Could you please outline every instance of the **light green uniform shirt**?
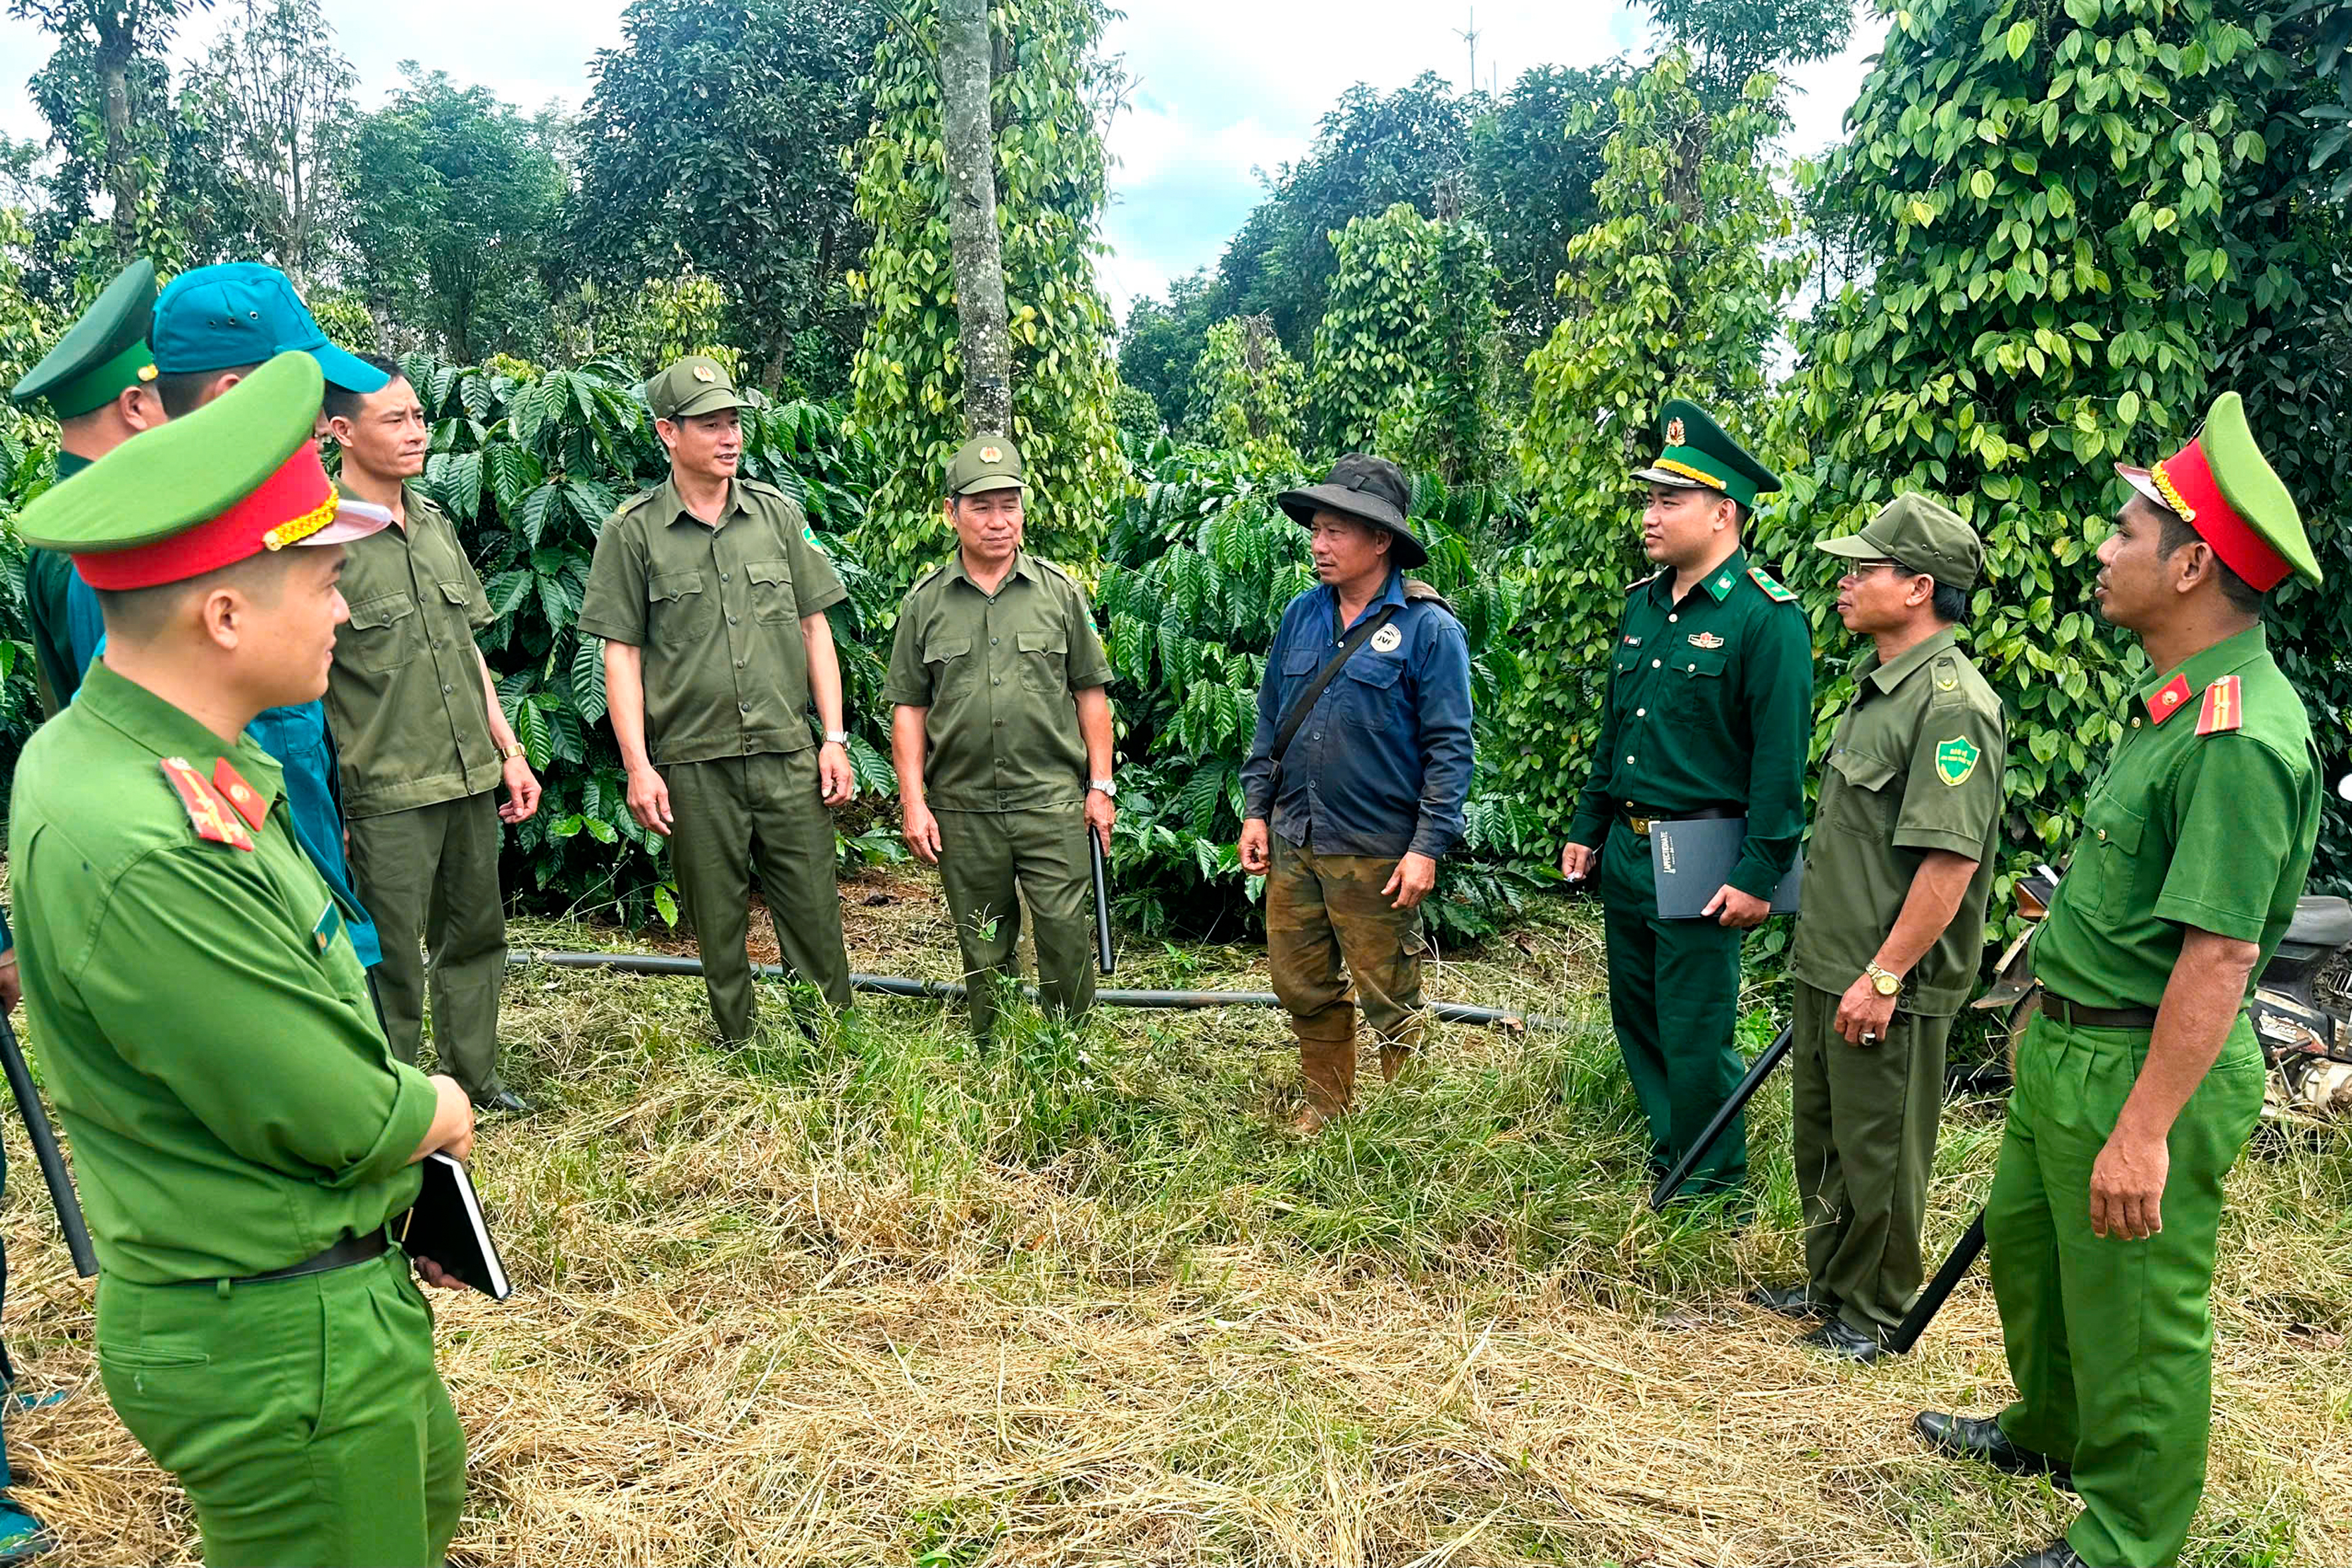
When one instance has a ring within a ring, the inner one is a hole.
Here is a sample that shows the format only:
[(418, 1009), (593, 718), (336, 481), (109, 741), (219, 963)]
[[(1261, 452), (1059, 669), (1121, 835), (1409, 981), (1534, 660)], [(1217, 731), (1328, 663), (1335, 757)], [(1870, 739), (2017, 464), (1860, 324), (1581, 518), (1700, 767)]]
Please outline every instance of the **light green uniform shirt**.
[(1976, 860), (1979, 866), (1951, 922), (1906, 978), (1898, 1005), (1920, 1016), (1950, 1016), (1965, 1005), (1980, 964), (1985, 911), (1995, 871), (2005, 763), (2005, 719), (2001, 704), (1947, 627), (1884, 666), (1874, 648), (1855, 665), (1855, 694), (1832, 737), (1809, 844), (1791, 963), (1795, 978), (1822, 991), (1840, 995), (1862, 974), (1895, 923), (1925, 854), (1938, 849)]
[(339, 630), (326, 701), (329, 721), (339, 748), (343, 814), (360, 818), (460, 799), (491, 790), (501, 781), (502, 763), (491, 734), (475, 631), (495, 621), (490, 604), (447, 516), (413, 487), (404, 489), (404, 521), (348, 545), (341, 586), (351, 617)]
[[(415, 1201), (420, 1176), (410, 1157), (432, 1123), (436, 1093), (422, 1073), (391, 1058), (335, 900), (293, 836), (278, 764), (247, 736), (227, 747), (196, 721), (99, 662), (90, 668), (74, 703), (28, 742), (16, 773), (8, 839), (31, 1041), (71, 1141), (80, 1195), (102, 1268), (130, 1282), (151, 1284), (267, 1273), (307, 1259), (344, 1237), (374, 1230)], [(223, 757), (268, 808), (247, 849), (201, 837), (161, 761), (178, 757), (208, 782)]]
[(801, 621), (846, 599), (846, 592), (795, 502), (772, 485), (738, 479), (714, 528), (691, 514), (671, 481), (625, 502), (599, 535), (579, 625), (582, 633), (642, 648), (647, 752), (657, 765), (806, 750), (814, 740), (807, 715), (812, 695)]
[(1063, 570), (1021, 551), (993, 595), (982, 592), (965, 571), (961, 553), (917, 583), (901, 605), (885, 694), (891, 704), (927, 709), (924, 779), (927, 805), (943, 810), (999, 811), (1037, 809), (1080, 802), (1085, 793), (1087, 756), (1074, 701), (1076, 692), (1108, 685), (1110, 668), (1084, 589)]
[[(2303, 704), (2268, 652), (2264, 630), (2259, 624), (2189, 658), (2171, 677), (2148, 676), (2128, 700), (2123, 736), (2084, 803), (2082, 834), (2032, 947), (2032, 973), (2047, 990), (2081, 1005), (2103, 1008), (2158, 1006), (2189, 927), (2259, 944), (2258, 976), (2291, 921), (2313, 857), (2321, 810), (2321, 763)], [(2217, 728), (2208, 719), (2219, 703), (2237, 727)]]

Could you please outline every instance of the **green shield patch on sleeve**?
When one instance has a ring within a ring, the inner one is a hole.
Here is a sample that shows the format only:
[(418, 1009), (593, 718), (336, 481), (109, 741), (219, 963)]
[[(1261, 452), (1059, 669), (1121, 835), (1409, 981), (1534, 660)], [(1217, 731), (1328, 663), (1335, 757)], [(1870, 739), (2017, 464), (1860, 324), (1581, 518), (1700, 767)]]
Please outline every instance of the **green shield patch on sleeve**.
[(1957, 787), (1966, 782), (1973, 773), (1982, 754), (1981, 748), (1964, 737), (1955, 737), (1939, 742), (1937, 748), (1936, 760), (1938, 775), (1948, 786)]

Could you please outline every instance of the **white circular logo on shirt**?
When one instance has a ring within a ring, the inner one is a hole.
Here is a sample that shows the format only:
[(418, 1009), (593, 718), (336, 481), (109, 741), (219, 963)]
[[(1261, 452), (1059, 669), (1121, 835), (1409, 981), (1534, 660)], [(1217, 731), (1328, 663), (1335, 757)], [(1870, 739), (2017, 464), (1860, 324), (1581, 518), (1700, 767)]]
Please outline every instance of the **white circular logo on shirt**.
[(1402, 645), (1402, 633), (1392, 626), (1384, 626), (1372, 636), (1370, 645), (1373, 650), (1382, 653), (1393, 652)]

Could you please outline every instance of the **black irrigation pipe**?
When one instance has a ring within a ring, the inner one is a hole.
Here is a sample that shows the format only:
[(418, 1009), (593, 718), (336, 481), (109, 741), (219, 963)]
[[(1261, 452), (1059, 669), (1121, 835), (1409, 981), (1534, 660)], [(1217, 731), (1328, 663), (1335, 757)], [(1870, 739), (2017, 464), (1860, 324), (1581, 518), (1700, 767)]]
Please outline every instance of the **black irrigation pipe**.
[[(701, 976), (700, 960), (683, 956), (542, 951), (510, 952), (509, 967), (523, 968), (540, 964), (566, 969), (601, 969), (648, 975)], [(1273, 993), (1226, 991), (1166, 991), (1106, 988), (1097, 991), (1097, 1003), (1108, 1006), (1163, 1010), (1193, 1010), (1232, 1006), (1279, 1007), (1282, 1004)], [(1429, 1004), (1429, 1012), (1439, 1021), (1518, 1029), (1535, 1028), (1564, 1030), (1571, 1026), (1564, 1020), (1513, 1010), (1441, 1002)], [(955, 1001), (962, 999), (966, 989), (961, 984), (854, 973), (851, 978), (854, 990), (897, 996)], [(761, 978), (782, 980), (789, 977), (781, 965), (755, 964), (752, 972)]]

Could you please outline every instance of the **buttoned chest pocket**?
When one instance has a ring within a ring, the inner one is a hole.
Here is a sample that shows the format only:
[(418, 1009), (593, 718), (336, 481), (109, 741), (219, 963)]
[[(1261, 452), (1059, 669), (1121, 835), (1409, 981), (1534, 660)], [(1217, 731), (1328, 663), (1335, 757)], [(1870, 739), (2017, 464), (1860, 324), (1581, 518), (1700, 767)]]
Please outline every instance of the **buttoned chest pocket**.
[(448, 625), (454, 622), (455, 627), (463, 628), (466, 636), (470, 639), (470, 595), (464, 581), (444, 580), (437, 584), (439, 598), (446, 609), (446, 619), (442, 624)]
[(1394, 733), (1407, 725), (1410, 717), (1406, 710), (1406, 686), (1402, 679), (1402, 660), (1361, 653), (1347, 664), (1343, 716), (1349, 722), (1378, 733)]
[(1675, 712), (1691, 716), (1711, 716), (1722, 711), (1728, 650), (1722, 648), (1699, 648), (1685, 644), (1664, 647), (1658, 656), (1664, 667), (1668, 704)]
[(772, 624), (798, 620), (797, 605), (788, 562), (782, 559), (746, 563), (743, 571), (751, 587), (751, 598), (754, 613), (761, 623)]
[(978, 661), (971, 656), (972, 641), (969, 637), (935, 637), (925, 641), (922, 658), (929, 670), (935, 706), (963, 697), (971, 689)]
[(1067, 674), (1068, 639), (1066, 632), (1055, 630), (1020, 632), (1016, 637), (1022, 684), (1026, 690), (1038, 695), (1057, 696), (1068, 695)]
[(1891, 836), (1901, 809), (1903, 788), (1902, 770), (1896, 764), (1871, 752), (1841, 746), (1832, 752), (1827, 762), (1840, 780), (1835, 800), (1824, 814), (1831, 826), (1882, 842)]
[(672, 645), (698, 639), (708, 635), (715, 622), (717, 607), (708, 587), (704, 572), (685, 571), (656, 574), (649, 580), (647, 591), (651, 637), (657, 642)]
[(375, 673), (387, 673), (408, 664), (419, 654), (422, 641), (415, 603), (406, 593), (394, 591), (350, 605), (348, 624), (338, 633), (338, 647), (358, 668)]
[(2115, 927), (2128, 919), (2134, 907), (2133, 896), (2146, 830), (2145, 818), (2116, 796), (2095, 796), (2085, 808), (2082, 838), (2065, 876), (2071, 900), (2090, 912), (2103, 926)]

